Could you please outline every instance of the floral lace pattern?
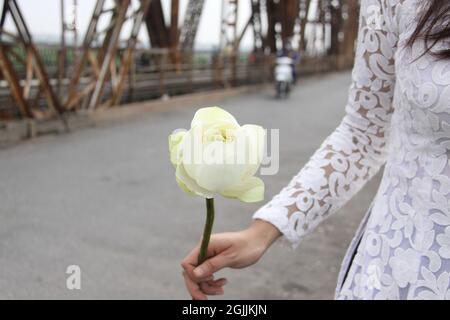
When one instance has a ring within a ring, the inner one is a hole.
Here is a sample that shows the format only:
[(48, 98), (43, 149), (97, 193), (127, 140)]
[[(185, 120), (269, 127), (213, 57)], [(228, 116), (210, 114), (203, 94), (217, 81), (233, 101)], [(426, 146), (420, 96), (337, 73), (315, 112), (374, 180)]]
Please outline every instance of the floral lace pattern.
[[(359, 37), (346, 115), (337, 129), (330, 135), (296, 177), (271, 201), (255, 213), (254, 218), (265, 220), (275, 225), (295, 247), (303, 237), (352, 198), (385, 164), (384, 174), (357, 249), (349, 253), (353, 258), (349, 267), (345, 269), (345, 281), (337, 290), (337, 299), (450, 299), (450, 60), (438, 60), (429, 54), (422, 56), (424, 45), (420, 40), (411, 48), (404, 46), (415, 27), (415, 22), (421, 9), (420, 0), (362, 0)], [(438, 43), (434, 50), (448, 46), (448, 43)]]

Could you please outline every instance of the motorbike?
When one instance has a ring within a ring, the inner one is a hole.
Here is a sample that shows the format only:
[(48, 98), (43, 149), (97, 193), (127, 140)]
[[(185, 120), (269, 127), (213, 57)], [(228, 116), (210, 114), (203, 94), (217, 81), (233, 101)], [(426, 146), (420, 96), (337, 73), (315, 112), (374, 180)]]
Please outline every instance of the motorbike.
[(293, 82), (292, 59), (287, 57), (277, 58), (277, 63), (275, 69), (275, 76), (276, 96), (278, 99), (283, 98), (288, 98), (290, 93)]

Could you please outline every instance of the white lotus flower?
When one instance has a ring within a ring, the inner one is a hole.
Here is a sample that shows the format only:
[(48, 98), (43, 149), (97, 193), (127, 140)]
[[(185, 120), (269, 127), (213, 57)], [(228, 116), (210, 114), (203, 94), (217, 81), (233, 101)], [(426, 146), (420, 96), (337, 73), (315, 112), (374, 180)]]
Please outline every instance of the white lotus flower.
[(173, 133), (169, 138), (170, 159), (176, 170), (176, 179), (181, 189), (186, 192), (207, 198), (211, 198), (219, 194), (225, 197), (238, 199), (245, 202), (256, 202), (264, 199), (264, 182), (259, 178), (254, 176), (257, 172), (261, 163), (265, 146), (265, 131), (262, 127), (255, 125), (246, 125), (240, 126), (233, 116), (219, 107), (210, 107), (198, 110), (193, 118), (190, 130)]

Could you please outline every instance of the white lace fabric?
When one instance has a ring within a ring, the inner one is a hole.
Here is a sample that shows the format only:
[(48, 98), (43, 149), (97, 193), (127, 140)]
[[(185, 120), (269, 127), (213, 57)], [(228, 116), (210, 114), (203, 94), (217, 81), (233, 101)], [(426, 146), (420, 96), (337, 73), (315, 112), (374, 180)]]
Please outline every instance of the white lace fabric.
[[(415, 27), (415, 22), (421, 9), (419, 0), (362, 0), (360, 27), (356, 57), (346, 114), (338, 128), (328, 137), (303, 168), (281, 192), (255, 213), (254, 218), (265, 220), (276, 226), (295, 247), (310, 232), (325, 219), (337, 211), (347, 202), (386, 164), (383, 177), (361, 240), (341, 288), (338, 288), (337, 299), (405, 299), (450, 298), (450, 61), (437, 59), (429, 54), (421, 56), (425, 46), (420, 40), (411, 49), (405, 45)], [(433, 50), (448, 47), (448, 43), (442, 42)]]

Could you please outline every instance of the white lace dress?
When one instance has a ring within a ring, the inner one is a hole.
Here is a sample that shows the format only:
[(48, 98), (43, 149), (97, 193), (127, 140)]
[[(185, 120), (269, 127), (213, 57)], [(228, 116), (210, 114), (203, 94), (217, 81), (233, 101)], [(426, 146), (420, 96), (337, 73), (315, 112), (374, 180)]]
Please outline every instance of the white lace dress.
[[(295, 246), (321, 222), (339, 209), (353, 196), (385, 165), (384, 175), (377, 194), (352, 243), (343, 262), (336, 292), (337, 299), (450, 299), (450, 60), (437, 60), (430, 53), (418, 59), (423, 52), (424, 43), (417, 42), (412, 49), (404, 45), (416, 27), (423, 0), (362, 0), (360, 30), (352, 84), (345, 116), (339, 127), (327, 139), (301, 171), (273, 200), (256, 212), (254, 218), (265, 220), (275, 225), (285, 236)], [(434, 49), (449, 47), (449, 43), (441, 42)]]

